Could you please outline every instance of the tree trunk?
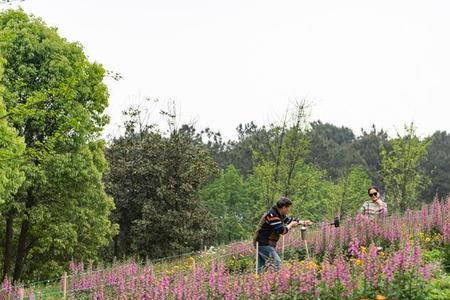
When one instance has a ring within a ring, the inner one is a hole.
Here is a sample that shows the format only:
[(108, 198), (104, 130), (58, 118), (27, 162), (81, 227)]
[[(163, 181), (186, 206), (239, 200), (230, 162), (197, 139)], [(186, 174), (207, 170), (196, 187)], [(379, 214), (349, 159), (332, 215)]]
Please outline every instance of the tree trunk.
[(3, 271), (2, 282), (5, 278), (5, 277), (9, 275), (11, 266), (12, 259), (12, 255), (13, 229), (13, 222), (14, 218), (12, 212), (9, 212), (7, 216), (6, 222), (5, 241), (4, 258)]
[(23, 267), (28, 250), (27, 246), (27, 242), (30, 224), (28, 217), (28, 210), (34, 205), (34, 201), (33, 192), (31, 188), (27, 190), (26, 208), (25, 217), (21, 224), (21, 228), (19, 237), (17, 249), (16, 259), (13, 277), (13, 283), (20, 279)]
[(14, 272), (13, 277), (13, 282), (15, 282), (19, 280), (20, 279), (27, 252), (26, 242), (27, 240), (29, 228), (30, 223), (28, 219), (24, 219), (22, 223), (19, 239), (18, 243), (16, 260)]
[(118, 240), (118, 235), (116, 235), (115, 237), (114, 235), (113, 242), (113, 254), (114, 258), (117, 258), (118, 256), (118, 247), (119, 249)]

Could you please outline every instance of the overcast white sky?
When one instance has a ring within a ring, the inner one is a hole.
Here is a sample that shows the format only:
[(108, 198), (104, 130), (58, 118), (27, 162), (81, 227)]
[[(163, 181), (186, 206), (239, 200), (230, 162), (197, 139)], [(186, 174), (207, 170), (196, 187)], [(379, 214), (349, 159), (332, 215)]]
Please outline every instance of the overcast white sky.
[(58, 27), (61, 35), (72, 41), (80, 41), (90, 59), (101, 63), (107, 68), (121, 73), (125, 77), (121, 82), (107, 81), (111, 96), (108, 111), (112, 121), (105, 134), (117, 134), (122, 112), (130, 103), (144, 96), (175, 100), (180, 109), (182, 121), (196, 121), (199, 128), (208, 126), (223, 133), (228, 137), (234, 137), (235, 127), (240, 123), (255, 120), (260, 124), (272, 121), (281, 115), (290, 101), (306, 98), (314, 103), (312, 118), (350, 127), (359, 133), (360, 128), (369, 128), (373, 123), (394, 133), (406, 123), (414, 121), (420, 134), (429, 134), (436, 130), (450, 130), (450, 1), (379, 0), (375, 1), (351, 0), (294, 0), (290, 1), (200, 0), (123, 1), (105, 0), (27, 0), (20, 4), (25, 10), (43, 18), (49, 25)]

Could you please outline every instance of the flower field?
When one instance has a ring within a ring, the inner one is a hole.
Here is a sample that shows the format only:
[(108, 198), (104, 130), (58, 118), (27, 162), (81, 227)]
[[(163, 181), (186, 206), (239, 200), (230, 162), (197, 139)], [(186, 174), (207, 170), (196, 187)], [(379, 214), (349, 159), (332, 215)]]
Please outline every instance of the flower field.
[[(360, 215), (342, 221), (340, 228), (324, 223), (309, 230), (306, 237), (308, 252), (298, 230), (285, 237), (284, 246), (280, 245), (279, 252), (283, 252), (284, 260), (282, 269), (278, 272), (267, 271), (261, 275), (255, 275), (254, 250), (249, 242), (236, 243), (215, 250), (167, 261), (141, 264), (136, 262), (116, 263), (108, 268), (86, 268), (84, 264), (72, 262), (70, 266), (71, 273), (66, 279), (67, 299), (223, 299), (229, 300), (240, 299), (450, 299), (450, 277), (445, 273), (450, 271), (450, 198), (442, 202), (435, 200), (432, 204), (423, 206), (421, 210), (409, 211), (402, 215), (388, 216), (372, 219)], [(63, 280), (52, 294), (38, 293), (39, 288), (14, 287), (5, 280), (0, 295), (0, 299), (60, 299), (63, 292)]]

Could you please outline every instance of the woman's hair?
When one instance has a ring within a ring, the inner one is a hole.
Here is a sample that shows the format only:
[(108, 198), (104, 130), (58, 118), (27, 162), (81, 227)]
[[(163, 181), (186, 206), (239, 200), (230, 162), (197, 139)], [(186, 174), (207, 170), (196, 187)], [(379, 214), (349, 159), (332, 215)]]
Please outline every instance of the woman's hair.
[(281, 199), (277, 201), (276, 205), (278, 208), (282, 208), (285, 207), (290, 206), (292, 205), (292, 201), (288, 198), (286, 197), (282, 197)]
[(379, 193), (380, 193), (380, 189), (376, 186), (371, 186), (370, 188), (369, 186), (368, 192), (369, 194), (372, 189), (373, 189), (377, 191)]

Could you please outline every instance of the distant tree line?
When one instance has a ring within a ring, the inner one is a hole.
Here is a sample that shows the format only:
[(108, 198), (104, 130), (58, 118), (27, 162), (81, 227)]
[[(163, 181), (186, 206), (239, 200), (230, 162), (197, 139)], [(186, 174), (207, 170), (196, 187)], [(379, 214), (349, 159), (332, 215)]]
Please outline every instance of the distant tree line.
[[(185, 125), (164, 134), (155, 127), (138, 126), (139, 112), (135, 111), (133, 131), (128, 130), (124, 136), (113, 140), (107, 150), (111, 168), (106, 181), (110, 193), (119, 206), (113, 214), (115, 222), (119, 223), (121, 231), (114, 241), (115, 248), (114, 255), (140, 254), (150, 258), (162, 255), (170, 255), (188, 250), (197, 250), (206, 245), (223, 243), (249, 238), (261, 213), (270, 207), (281, 196), (291, 197), (295, 204), (293, 213), (317, 221), (354, 214), (367, 198), (367, 189), (371, 184), (380, 186), (392, 212), (415, 208), (438, 197), (446, 197), (450, 191), (450, 156), (447, 150), (450, 134), (439, 132), (425, 138), (418, 137), (413, 124), (405, 126), (404, 131), (393, 137), (373, 126), (371, 130), (355, 135), (351, 129), (317, 121), (309, 122), (307, 118), (307, 104), (302, 102), (289, 109), (284, 119), (268, 125), (258, 126), (253, 122), (237, 126), (237, 140), (224, 141), (220, 133), (209, 130), (197, 131), (194, 126)], [(164, 215), (169, 226), (156, 230), (154, 226), (141, 227), (154, 221), (156, 214), (143, 214), (146, 205), (150, 205)], [(187, 186), (192, 193), (183, 197), (175, 196), (188, 207), (176, 206), (177, 201), (170, 198), (177, 193), (164, 185), (169, 182), (179, 192)], [(178, 155), (189, 155), (188, 158), (173, 157), (171, 162), (167, 156), (172, 149), (183, 149)], [(196, 163), (197, 175), (193, 177), (181, 176)], [(164, 150), (153, 149), (160, 142), (168, 142), (171, 147)], [(184, 217), (198, 223), (196, 229), (181, 222)], [(152, 148), (142, 149), (149, 137), (153, 136)], [(177, 173), (167, 172), (171, 163), (178, 165)], [(161, 234), (171, 241), (161, 247)], [(203, 182), (190, 182), (197, 176), (201, 177)], [(129, 166), (128, 172), (124, 173), (125, 166)], [(128, 156), (122, 153), (127, 148)], [(184, 136), (181, 140), (173, 137)]]

